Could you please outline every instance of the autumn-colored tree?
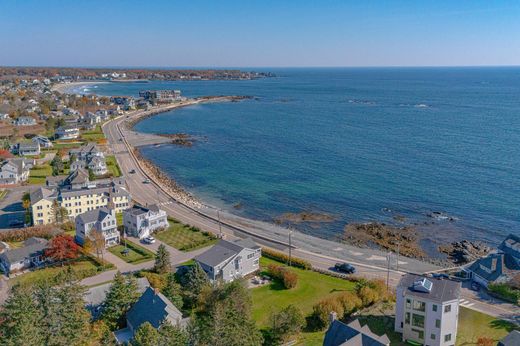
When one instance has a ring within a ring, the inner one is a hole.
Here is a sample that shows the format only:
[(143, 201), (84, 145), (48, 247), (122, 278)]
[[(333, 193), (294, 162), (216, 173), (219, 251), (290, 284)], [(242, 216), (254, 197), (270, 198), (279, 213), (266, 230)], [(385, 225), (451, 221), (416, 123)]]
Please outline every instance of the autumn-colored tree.
[(4, 149), (0, 149), (0, 159), (5, 159), (12, 158), (13, 156), (8, 150)]
[(49, 246), (45, 251), (45, 256), (54, 259), (52, 260), (63, 262), (64, 260), (77, 258), (79, 255), (80, 248), (74, 241), (73, 237), (63, 234), (55, 237), (50, 241)]
[(495, 344), (494, 340), (488, 337), (479, 337), (477, 341), (477, 346), (494, 346)]
[(95, 229), (93, 227), (89, 233), (89, 237), (91, 241), (92, 247), (94, 250), (98, 258), (101, 256), (102, 259), (104, 259), (105, 244), (105, 239), (102, 234)]

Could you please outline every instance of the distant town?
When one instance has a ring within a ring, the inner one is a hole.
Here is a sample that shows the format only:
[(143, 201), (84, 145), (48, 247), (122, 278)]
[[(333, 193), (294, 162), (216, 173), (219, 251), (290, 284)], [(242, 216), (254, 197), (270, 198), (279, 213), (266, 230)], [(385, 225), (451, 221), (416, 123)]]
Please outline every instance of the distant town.
[(511, 233), (496, 249), (484, 247), (459, 255), (467, 260), (448, 269), (397, 254), (355, 249), (362, 255), (357, 262), (344, 260), (331, 247), (328, 253), (307, 250), (294, 243), (290, 229), (287, 241), (209, 210), (139, 154), (139, 146), (172, 143), (172, 138), (137, 133), (131, 126), (148, 115), (206, 102), (242, 101), (247, 97), (234, 95), (188, 98), (179, 90), (150, 90), (144, 82), (138, 97), (70, 94), (64, 86), (87, 81), (196, 80), (235, 80), (273, 77), (271, 73), (230, 70), (170, 70), (0, 67), (0, 269), (0, 345), (324, 345), (328, 346), (351, 345), (520, 345), (520, 236)]

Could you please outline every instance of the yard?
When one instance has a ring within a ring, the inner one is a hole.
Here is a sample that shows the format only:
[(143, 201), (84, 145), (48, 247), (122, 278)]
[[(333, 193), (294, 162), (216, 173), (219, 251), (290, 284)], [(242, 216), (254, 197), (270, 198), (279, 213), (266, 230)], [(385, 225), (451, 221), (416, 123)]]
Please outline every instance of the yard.
[(175, 220), (169, 219), (170, 227), (166, 230), (155, 233), (156, 238), (169, 245), (181, 251), (190, 251), (211, 245), (217, 242), (217, 238), (210, 233), (200, 231), (198, 228), (183, 224)]
[(1, 190), (0, 191), (0, 200), (1, 200), (6, 197), (7, 193), (8, 195), (8, 190), (4, 189), (3, 189)]
[[(296, 268), (291, 269), (298, 274), (298, 283), (295, 288), (287, 290), (282, 288), (276, 283), (257, 288), (251, 290), (253, 302), (252, 316), (259, 327), (266, 327), (271, 311), (275, 310), (279, 310), (291, 304), (297, 306), (303, 313), (305, 317), (312, 312), (313, 305), (324, 298), (328, 295), (343, 291), (352, 291), (355, 287), (355, 283), (338, 278), (332, 277), (309, 270), (304, 270)], [(323, 341), (324, 331), (311, 333), (307, 332), (302, 333), (301, 341), (303, 345), (321, 345)], [(281, 264), (273, 260), (262, 257), (260, 263), (263, 268), (271, 263)]]
[[(60, 273), (66, 270), (69, 266), (59, 266), (48, 267), (28, 272), (12, 278), (8, 281), (11, 286), (16, 284), (27, 285), (34, 285), (40, 283), (51, 281)], [(88, 257), (84, 257), (71, 264), (73, 270), (79, 279), (81, 279), (96, 275), (101, 272), (112, 268), (113, 267), (110, 263), (104, 266), (95, 259)]]
[(57, 150), (62, 149), (69, 149), (78, 148), (82, 146), (83, 144), (83, 142), (76, 141), (72, 142), (73, 141), (69, 142), (61, 141), (59, 142), (57, 142), (53, 143), (53, 149)]
[(119, 166), (115, 157), (116, 156), (111, 155), (110, 156), (106, 156), (106, 163), (108, 170), (110, 173), (112, 177), (120, 177), (122, 174)]
[(105, 137), (102, 130), (100, 125), (97, 125), (95, 130), (89, 131), (87, 131), (81, 134), (81, 138), (87, 141), (92, 142), (96, 142), (101, 139), (105, 138)]
[(52, 174), (52, 168), (49, 163), (40, 166), (36, 166), (31, 169), (30, 171), (30, 175), (28, 181), (31, 184), (44, 184), (47, 176), (51, 176)]
[(127, 240), (127, 245), (126, 247), (127, 251), (126, 255), (124, 252), (125, 248), (124, 244), (122, 245), (117, 245), (109, 248), (108, 251), (128, 263), (134, 264), (138, 264), (144, 262), (146, 262), (154, 259), (154, 253), (134, 243)]

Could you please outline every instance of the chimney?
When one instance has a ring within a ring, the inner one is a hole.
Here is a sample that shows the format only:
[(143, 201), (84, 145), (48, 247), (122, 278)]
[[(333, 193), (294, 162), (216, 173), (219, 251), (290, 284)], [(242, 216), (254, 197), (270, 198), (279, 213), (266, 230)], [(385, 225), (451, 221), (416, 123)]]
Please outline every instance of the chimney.
[(337, 313), (333, 311), (331, 313), (330, 311), (329, 318), (329, 323), (332, 324), (336, 319), (337, 321)]
[(497, 265), (497, 259), (495, 256), (493, 259), (492, 257), (491, 270), (492, 271), (496, 271)]

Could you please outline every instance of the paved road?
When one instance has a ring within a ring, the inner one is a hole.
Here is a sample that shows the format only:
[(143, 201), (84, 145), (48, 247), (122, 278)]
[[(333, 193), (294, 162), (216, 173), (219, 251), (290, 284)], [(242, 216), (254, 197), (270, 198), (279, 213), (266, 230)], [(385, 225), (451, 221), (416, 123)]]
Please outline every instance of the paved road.
[[(156, 203), (171, 216), (185, 223), (193, 225), (216, 234), (222, 233), (226, 238), (232, 238), (250, 236), (258, 243), (288, 253), (288, 230), (271, 224), (249, 220), (220, 211), (220, 223), (218, 222), (216, 210), (207, 207), (202, 210), (195, 210), (175, 200), (165, 192), (161, 186), (152, 179), (152, 184), (146, 184), (142, 182), (149, 178), (130, 151), (130, 146), (125, 139), (129, 136), (134, 136), (133, 131), (127, 130), (123, 123), (143, 115), (145, 111), (136, 111), (103, 124), (103, 130), (122, 170), (126, 177), (127, 184), (134, 200), (142, 204)], [(372, 249), (362, 249), (306, 235), (299, 232), (293, 232), (291, 240), (292, 255), (309, 260), (313, 266), (323, 269), (330, 269), (336, 262), (346, 261), (355, 265), (360, 275), (370, 278), (388, 279), (391, 286), (395, 286), (404, 272), (424, 273), (441, 269), (430, 264), (407, 258), (401, 257), (397, 267), (397, 256)], [(489, 303), (482, 299), (472, 296), (469, 290), (464, 289), (463, 298), (472, 305), (468, 307), (496, 316), (509, 317), (514, 314), (520, 314), (517, 310), (497, 304)], [(136, 170), (136, 174), (127, 174), (132, 170)]]

